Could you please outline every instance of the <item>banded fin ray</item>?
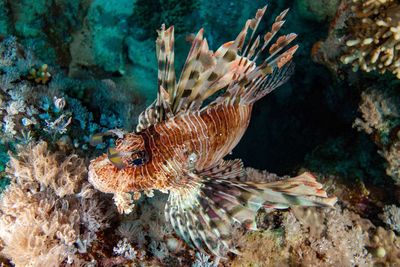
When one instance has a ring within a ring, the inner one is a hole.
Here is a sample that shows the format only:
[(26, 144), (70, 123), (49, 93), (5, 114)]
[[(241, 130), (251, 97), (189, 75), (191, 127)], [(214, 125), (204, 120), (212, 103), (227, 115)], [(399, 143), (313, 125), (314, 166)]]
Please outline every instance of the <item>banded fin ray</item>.
[(238, 223), (244, 225), (249, 229), (257, 229), (255, 217), (259, 208), (274, 208), (283, 209), (293, 206), (306, 206), (331, 207), (336, 203), (336, 198), (328, 198), (325, 192), (312, 174), (306, 172), (296, 177), (271, 183), (255, 182), (244, 182), (237, 180), (245, 176), (241, 161), (235, 160), (233, 161), (222, 161), (217, 165), (202, 172), (188, 174), (191, 182), (183, 188), (179, 187), (171, 190), (167, 203), (165, 213), (167, 219), (172, 225), (177, 234), (190, 245), (202, 251), (204, 248), (215, 255), (222, 257), (229, 251), (236, 252), (231, 242), (232, 238), (233, 224)]
[[(254, 25), (254, 29), (250, 27), (253, 31), (248, 41), (244, 52), (239, 61), (241, 68), (238, 68), (236, 73), (225, 93), (210, 104), (217, 104), (222, 103), (231, 104), (235, 104), (239, 102), (243, 104), (251, 104), (255, 102), (284, 83), (290, 77), (293, 72), (293, 64), (289, 64), (292, 59), (294, 54), (298, 48), (298, 44), (287, 49), (290, 43), (294, 41), (297, 35), (292, 33), (278, 37), (274, 44), (272, 41), (285, 22), (284, 19), (289, 9), (282, 12), (275, 20), (270, 31), (265, 34), (262, 38), (258, 35), (254, 40), (253, 36), (265, 11), (264, 9), (260, 9), (253, 20), (250, 20), (250, 25)], [(269, 50), (267, 58), (263, 60), (261, 64), (256, 63), (265, 50)]]
[[(165, 28), (164, 24), (158, 32), (158, 37), (156, 42), (158, 65), (158, 91), (157, 98), (139, 117), (137, 133), (150, 126), (174, 116), (188, 112), (194, 112), (201, 109), (204, 101), (219, 91), (225, 90), (224, 94), (213, 101), (211, 106), (219, 103), (232, 104), (242, 103), (247, 104), (253, 103), (267, 94), (286, 81), (292, 72), (286, 66), (291, 60), (298, 46), (294, 46), (286, 50), (285, 49), (297, 36), (293, 33), (280, 36), (274, 41), (275, 37), (285, 22), (285, 17), (288, 9), (279, 14), (268, 33), (261, 35), (257, 35), (257, 30), (268, 6), (257, 10), (254, 18), (247, 20), (241, 31), (235, 39), (220, 46), (216, 52), (210, 51), (202, 28), (195, 37), (178, 81), (176, 81), (174, 66), (174, 27)], [(269, 55), (258, 66), (257, 62), (267, 49)]]
[(167, 118), (172, 116), (171, 109), (171, 102), (176, 89), (176, 81), (174, 65), (174, 30), (173, 25), (166, 30), (164, 23), (158, 33), (158, 37), (156, 41), (156, 52), (158, 63), (158, 92), (156, 100), (149, 105), (139, 116), (138, 123), (135, 131), (140, 132), (152, 125), (164, 120)]

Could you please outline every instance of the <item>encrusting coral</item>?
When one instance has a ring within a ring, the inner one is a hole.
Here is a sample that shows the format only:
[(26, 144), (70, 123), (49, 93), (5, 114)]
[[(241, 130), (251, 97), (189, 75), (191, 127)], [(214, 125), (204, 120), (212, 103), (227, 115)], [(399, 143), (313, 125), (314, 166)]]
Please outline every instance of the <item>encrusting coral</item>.
[(18, 156), (11, 158), (7, 171), (11, 179), (11, 183), (1, 196), (0, 203), (0, 226), (1, 254), (12, 261), (15, 266), (59, 266), (63, 263), (74, 265), (78, 262), (82, 262), (84, 258), (82, 255), (89, 252), (89, 248), (97, 238), (97, 234), (102, 230), (108, 227), (107, 219), (113, 210), (105, 212), (100, 199), (96, 192), (84, 181), (87, 172), (85, 161), (74, 154), (67, 156), (58, 152), (50, 152), (46, 142), (41, 142), (36, 145), (31, 145), (19, 152)]
[(354, 13), (354, 17), (348, 21), (348, 30), (350, 35), (346, 42), (347, 50), (341, 58), (342, 62), (346, 64), (352, 64), (354, 70), (361, 69), (368, 72), (376, 70), (383, 74), (387, 71), (392, 72), (400, 80), (400, 4), (394, 0), (352, 0), (351, 9)]
[(378, 227), (374, 229), (373, 228), (370, 240), (368, 244), (369, 249), (371, 250), (374, 256), (374, 260), (375, 266), (400, 266), (400, 239), (393, 231), (387, 230), (381, 227)]

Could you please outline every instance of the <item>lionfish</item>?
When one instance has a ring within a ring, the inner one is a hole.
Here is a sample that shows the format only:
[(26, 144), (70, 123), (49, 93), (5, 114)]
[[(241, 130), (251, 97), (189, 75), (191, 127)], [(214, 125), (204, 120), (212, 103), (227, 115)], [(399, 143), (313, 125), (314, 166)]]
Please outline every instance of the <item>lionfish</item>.
[(259, 208), (284, 209), (294, 205), (332, 207), (336, 201), (336, 197), (329, 197), (312, 174), (306, 172), (296, 177), (273, 182), (256, 182), (244, 181), (246, 174), (241, 160), (223, 160), (238, 143), (248, 127), (254, 103), (285, 82), (293, 71), (292, 58), (299, 45), (286, 48), (297, 36), (293, 33), (274, 38), (285, 22), (286, 10), (276, 17), (270, 31), (260, 37), (256, 32), (267, 7), (258, 10), (254, 18), (247, 20), (242, 30), (234, 41), (226, 42), (214, 52), (209, 49), (207, 41), (203, 36), (203, 28), (198, 32), (194, 39), (179, 80), (176, 81), (174, 67), (174, 28), (162, 26), (158, 33), (156, 48), (158, 63), (158, 94), (156, 100), (140, 115), (136, 131), (132, 133), (113, 131), (95, 135), (92, 143), (101, 142), (104, 135), (117, 134), (116, 148), (109, 148), (107, 153), (91, 161), (89, 169), (89, 180), (96, 189), (108, 193), (135, 193), (151, 190), (168, 191), (169, 195), (165, 209), (165, 215), (175, 231), (185, 242), (198, 250), (220, 256), (229, 251), (235, 252), (231, 239), (233, 224), (240, 223), (251, 229), (256, 229), (255, 216)]

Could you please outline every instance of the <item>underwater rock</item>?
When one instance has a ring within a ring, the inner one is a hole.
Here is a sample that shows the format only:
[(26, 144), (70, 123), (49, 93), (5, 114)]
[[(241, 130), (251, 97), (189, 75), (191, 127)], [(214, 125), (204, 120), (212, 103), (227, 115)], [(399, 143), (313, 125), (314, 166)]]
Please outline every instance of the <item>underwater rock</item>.
[(338, 6), (341, 0), (296, 0), (296, 6), (297, 10), (301, 16), (305, 18), (310, 20), (314, 20), (318, 22), (327, 21), (331, 20), (335, 15)]
[(43, 34), (42, 30), (45, 24), (45, 16), (49, 9), (50, 5), (49, 1), (45, 0), (32, 1), (26, 0), (20, 0), (18, 1), (10, 1), (10, 7), (14, 23), (15, 30), (18, 35), (26, 38), (33, 37), (37, 37)]
[(0, 35), (2, 35), (4, 36), (10, 33), (10, 27), (11, 27), (10, 23), (10, 19), (8, 16), (9, 10), (6, 4), (7, 1), (5, 0), (0, 0)]
[(133, 14), (133, 5), (134, 1), (128, 0), (114, 1), (100, 0), (96, 0), (91, 3), (87, 16), (88, 24), (91, 35), (91, 41), (95, 63), (106, 71), (123, 73), (125, 68), (125, 58), (123, 48), (124, 39), (128, 32), (128, 18)]
[(70, 60), (69, 45), (72, 39), (70, 34), (81, 27), (83, 16), (87, 9), (87, 1), (65, 1), (61, 0), (55, 1), (44, 0), (36, 1), (16, 0), (18, 1), (10, 1), (9, 8), (9, 17), (12, 18), (11, 22), (12, 26), (7, 34), (13, 34), (19, 37), (21, 43), (32, 48), (40, 59), (47, 61), (49, 63), (57, 63), (63, 66), (67, 66)]
[(197, 20), (196, 16), (199, 3), (199, 0), (187, 0), (183, 1), (177, 0), (136, 0), (134, 4), (134, 10), (132, 19), (132, 23), (135, 31), (133, 35), (141, 40), (151, 38), (149, 39), (154, 39), (156, 35), (155, 29), (159, 29), (162, 23), (169, 27), (169, 26), (174, 25), (177, 34), (184, 33), (191, 31)]
[[(199, 14), (203, 23), (200, 25), (204, 28), (207, 35), (207, 40), (211, 48), (213, 48), (217, 45), (228, 39), (231, 39), (233, 34), (240, 31), (242, 26), (241, 22), (252, 16), (252, 15), (256, 9), (266, 4), (263, 0), (230, 1), (230, 0), (215, 1), (199, 0)], [(274, 17), (272, 13), (270, 17)]]

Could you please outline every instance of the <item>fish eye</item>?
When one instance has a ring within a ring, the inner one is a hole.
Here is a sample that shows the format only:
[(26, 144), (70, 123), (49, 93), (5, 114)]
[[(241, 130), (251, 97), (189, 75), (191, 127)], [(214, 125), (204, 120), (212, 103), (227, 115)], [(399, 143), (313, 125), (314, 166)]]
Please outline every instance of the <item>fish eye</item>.
[(140, 151), (132, 155), (132, 158), (128, 161), (130, 166), (140, 166), (146, 163), (147, 161), (147, 156), (145, 151)]
[(137, 158), (131, 161), (131, 165), (138, 166), (143, 165), (144, 163), (144, 159), (142, 158)]

